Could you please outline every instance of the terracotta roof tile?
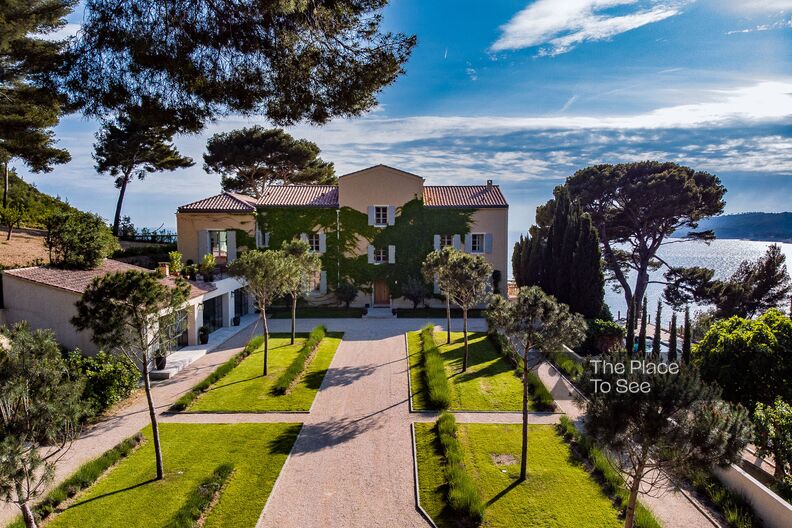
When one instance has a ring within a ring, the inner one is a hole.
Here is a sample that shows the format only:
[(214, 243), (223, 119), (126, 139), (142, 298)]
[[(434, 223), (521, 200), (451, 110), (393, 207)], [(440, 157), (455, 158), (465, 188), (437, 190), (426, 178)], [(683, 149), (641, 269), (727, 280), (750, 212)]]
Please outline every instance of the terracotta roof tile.
[(468, 186), (424, 186), (424, 199), (426, 207), (452, 207), (475, 208), (508, 208), (508, 203), (497, 185), (470, 185)]
[(338, 207), (338, 190), (337, 186), (331, 185), (316, 185), (305, 184), (301, 185), (280, 185), (268, 187), (267, 192), (256, 201), (259, 206), (277, 207), (299, 206), (304, 207), (323, 207), (334, 208)]
[[(72, 292), (82, 294), (94, 279), (112, 273), (129, 271), (131, 270), (149, 272), (153, 271), (148, 269), (111, 259), (107, 259), (96, 268), (88, 270), (76, 270), (64, 269), (51, 266), (41, 266), (4, 270), (3, 274)], [(191, 290), (189, 298), (192, 299), (216, 289), (211, 283), (202, 283), (190, 282)], [(172, 285), (174, 280), (173, 278), (162, 279), (167, 284)]]
[(226, 192), (178, 207), (178, 212), (236, 212), (240, 213), (249, 212), (255, 212), (255, 198), (236, 193)]

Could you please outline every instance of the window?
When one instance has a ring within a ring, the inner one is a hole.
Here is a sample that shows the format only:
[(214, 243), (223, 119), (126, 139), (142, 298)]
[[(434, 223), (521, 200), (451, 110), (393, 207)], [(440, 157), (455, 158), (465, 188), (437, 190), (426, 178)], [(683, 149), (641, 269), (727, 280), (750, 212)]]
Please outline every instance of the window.
[(440, 246), (441, 248), (449, 246), (453, 246), (453, 235), (440, 235)]
[(209, 231), (210, 243), (210, 253), (216, 257), (227, 257), (228, 246), (227, 235), (227, 231)]
[(388, 262), (388, 252), (387, 248), (374, 248), (374, 263), (379, 264)]
[(309, 283), (309, 291), (313, 293), (319, 293), (321, 289), (321, 271), (317, 271), (308, 277)]
[(314, 252), (320, 252), (320, 235), (317, 233), (312, 233), (307, 235), (307, 241), (309, 245), (310, 250)]
[(375, 225), (380, 226), (384, 226), (388, 225), (388, 206), (375, 206)]
[(471, 246), (468, 250), (472, 253), (484, 253), (484, 248), (485, 240), (484, 242), (485, 235), (482, 233), (475, 233), (471, 235)]

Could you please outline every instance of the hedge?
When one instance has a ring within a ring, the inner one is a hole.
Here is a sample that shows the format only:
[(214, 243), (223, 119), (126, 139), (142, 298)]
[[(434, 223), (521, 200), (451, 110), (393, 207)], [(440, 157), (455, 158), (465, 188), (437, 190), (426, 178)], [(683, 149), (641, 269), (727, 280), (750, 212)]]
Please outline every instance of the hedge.
[(275, 382), (272, 388), (272, 392), (277, 395), (283, 395), (287, 393), (293, 385), (300, 375), (301, 376), (307, 365), (309, 359), (325, 337), (327, 330), (325, 326), (321, 325), (316, 327), (312, 330), (295, 358), (287, 368)]
[(113, 405), (127, 398), (140, 385), (141, 375), (137, 367), (124, 356), (109, 354), (103, 351), (98, 352), (95, 356), (85, 356), (77, 349), (69, 354), (67, 363), (70, 374), (85, 381), (82, 398), (88, 404), (92, 415), (98, 415), (105, 411)]
[[(590, 463), (592, 473), (598, 478), (603, 489), (607, 495), (614, 499), (620, 508), (626, 509), (629, 498), (629, 493), (620, 474), (612, 465), (606, 453), (596, 446), (592, 439), (578, 430), (567, 416), (562, 416), (557, 426), (557, 430), (564, 439), (578, 448), (575, 452)], [(634, 527), (639, 528), (661, 528), (660, 524), (649, 511), (639, 502), (636, 506)]]
[(222, 464), (216, 468), (212, 474), (204, 480), (189, 494), (185, 503), (174, 515), (166, 525), (165, 523), (165, 528), (193, 528), (199, 526), (199, 521), (206, 511), (211, 505), (216, 497), (228, 481), (233, 471), (233, 466), (230, 464)]
[(477, 523), (483, 518), (485, 506), (472, 480), (466, 471), (462, 447), (458, 439), (456, 422), (454, 416), (447, 412), (443, 412), (436, 422), (437, 431), (445, 460), (445, 474), (448, 485), (447, 496), (449, 506), (457, 513)]
[(215, 383), (232, 371), (243, 360), (256, 350), (263, 345), (264, 340), (263, 336), (255, 336), (246, 345), (243, 350), (221, 365), (202, 381), (193, 387), (190, 391), (183, 395), (168, 409), (173, 412), (184, 411), (199, 396), (210, 388)]
[[(70, 476), (45, 496), (43, 500), (33, 507), (33, 512), (38, 522), (52, 514), (61, 503), (73, 497), (79, 492), (89, 487), (105, 472), (111, 467), (127, 456), (143, 441), (142, 433), (137, 434), (124, 440), (98, 457), (82, 465)], [(25, 528), (24, 520), (19, 516), (8, 528)]]
[(439, 409), (447, 409), (450, 405), (450, 399), (448, 381), (446, 375), (443, 361), (434, 339), (434, 326), (430, 324), (421, 329), (421, 345), (422, 357), (424, 365), (423, 372), (427, 389), (429, 404), (433, 407)]

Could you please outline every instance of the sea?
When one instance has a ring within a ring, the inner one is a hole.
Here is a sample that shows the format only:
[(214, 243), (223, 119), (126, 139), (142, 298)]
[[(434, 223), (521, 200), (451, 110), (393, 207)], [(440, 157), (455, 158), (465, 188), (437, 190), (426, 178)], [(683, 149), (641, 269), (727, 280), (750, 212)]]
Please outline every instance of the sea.
[[(717, 239), (709, 243), (688, 241), (669, 244), (664, 246), (658, 251), (658, 255), (672, 266), (692, 267), (697, 266), (715, 269), (715, 278), (726, 278), (732, 274), (744, 260), (755, 260), (762, 256), (773, 242), (740, 240), (734, 239)], [(625, 317), (627, 306), (622, 292), (613, 292), (612, 283), (606, 283), (605, 300), (609, 306), (614, 317)], [(662, 297), (663, 284), (649, 284), (647, 294), (649, 313), (654, 316), (658, 297)], [(792, 273), (792, 243), (774, 243), (780, 245), (785, 256), (788, 270)], [(651, 275), (651, 280), (663, 280), (663, 268)], [(663, 322), (670, 320), (670, 308), (664, 305)], [(691, 313), (704, 307), (691, 305)], [(680, 239), (666, 239), (670, 242), (675, 242)], [(630, 284), (634, 284), (634, 276), (630, 279)]]

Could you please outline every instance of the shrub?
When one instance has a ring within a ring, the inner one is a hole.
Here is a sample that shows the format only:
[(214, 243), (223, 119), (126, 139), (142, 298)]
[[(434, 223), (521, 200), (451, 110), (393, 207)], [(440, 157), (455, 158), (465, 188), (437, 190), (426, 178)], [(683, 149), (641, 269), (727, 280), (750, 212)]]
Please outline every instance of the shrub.
[(100, 264), (102, 260), (112, 254), (119, 246), (117, 241), (108, 227), (98, 215), (76, 211), (57, 213), (48, 218), (46, 223), (47, 229), (45, 243), (49, 251), (52, 264), (58, 265), (66, 268), (83, 269), (93, 268)]
[(170, 411), (175, 412), (183, 411), (199, 396), (210, 388), (215, 383), (224, 377), (234, 369), (244, 359), (255, 351), (263, 346), (264, 339), (263, 336), (254, 336), (246, 345), (243, 350), (217, 368), (203, 380), (182, 396), (169, 408)]
[(75, 350), (68, 356), (68, 367), (71, 374), (83, 378), (85, 382), (82, 399), (88, 403), (93, 414), (100, 414), (116, 403), (126, 398), (139, 386), (140, 376), (139, 370), (126, 357), (111, 354), (101, 351), (94, 356), (83, 356), (79, 350)]
[[(54, 512), (59, 505), (68, 499), (75, 496), (78, 492), (91, 486), (104, 472), (127, 456), (143, 441), (142, 433), (137, 434), (124, 440), (95, 459), (86, 463), (54, 489), (37, 505), (33, 509), (34, 515), (39, 522)], [(24, 528), (25, 524), (20, 516), (8, 528)]]
[(351, 302), (355, 300), (358, 294), (358, 288), (352, 283), (347, 280), (342, 280), (335, 288), (334, 294), (338, 302), (344, 304), (347, 309), (349, 308)]
[(215, 469), (211, 475), (200, 483), (196, 488), (192, 490), (183, 506), (179, 509), (165, 526), (167, 528), (191, 528), (199, 526), (198, 522), (210, 506), (216, 497), (228, 481), (233, 471), (233, 466), (230, 464), (222, 464)]
[(693, 485), (697, 491), (706, 497), (721, 511), (729, 526), (733, 528), (749, 528), (763, 525), (756, 517), (750, 504), (743, 496), (730, 490), (722, 485), (720, 481), (708, 471), (701, 469), (690, 469), (685, 476)]
[(321, 325), (314, 328), (311, 332), (295, 358), (287, 368), (275, 382), (272, 388), (272, 392), (277, 395), (283, 395), (287, 393), (293, 385), (300, 375), (301, 376), (308, 363), (309, 359), (325, 337), (327, 331), (325, 326)]
[(447, 495), (449, 506), (457, 513), (464, 516), (477, 523), (483, 518), (484, 510), (484, 505), (476, 487), (465, 469), (462, 447), (458, 439), (455, 418), (451, 413), (443, 412), (436, 422), (437, 431), (445, 460), (445, 474), (448, 485)]
[(442, 358), (434, 340), (434, 329), (433, 325), (429, 324), (421, 330), (421, 347), (424, 366), (423, 371), (427, 388), (429, 404), (433, 407), (439, 409), (447, 409), (450, 404), (449, 388)]

